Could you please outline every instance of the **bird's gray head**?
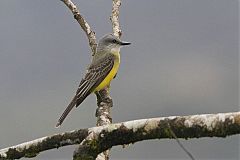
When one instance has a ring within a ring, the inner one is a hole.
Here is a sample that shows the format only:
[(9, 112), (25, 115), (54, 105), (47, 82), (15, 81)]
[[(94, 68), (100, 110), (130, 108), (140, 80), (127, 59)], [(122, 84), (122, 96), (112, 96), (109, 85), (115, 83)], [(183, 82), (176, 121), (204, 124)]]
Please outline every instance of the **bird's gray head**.
[(99, 40), (99, 42), (97, 47), (97, 51), (104, 51), (115, 52), (119, 52), (121, 47), (125, 45), (129, 45), (132, 43), (126, 42), (121, 41), (118, 37), (117, 37), (112, 34), (108, 34), (104, 36)]

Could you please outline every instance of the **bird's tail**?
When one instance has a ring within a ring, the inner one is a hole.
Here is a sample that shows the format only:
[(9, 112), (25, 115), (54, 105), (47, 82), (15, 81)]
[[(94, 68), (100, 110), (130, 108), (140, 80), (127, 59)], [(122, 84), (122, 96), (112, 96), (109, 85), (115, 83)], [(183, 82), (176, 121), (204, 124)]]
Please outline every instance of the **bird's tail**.
[(74, 97), (70, 103), (64, 111), (61, 116), (58, 120), (57, 125), (56, 123), (56, 128), (60, 126), (63, 122), (69, 113), (73, 108), (76, 104), (76, 102), (77, 96), (74, 96)]
[(73, 108), (75, 106), (77, 107), (78, 106), (82, 103), (89, 94), (85, 94), (87, 95), (81, 96), (81, 97), (77, 99), (77, 95), (76, 94), (70, 103), (64, 111), (58, 121), (56, 125), (56, 128), (58, 128), (63, 122), (69, 113)]

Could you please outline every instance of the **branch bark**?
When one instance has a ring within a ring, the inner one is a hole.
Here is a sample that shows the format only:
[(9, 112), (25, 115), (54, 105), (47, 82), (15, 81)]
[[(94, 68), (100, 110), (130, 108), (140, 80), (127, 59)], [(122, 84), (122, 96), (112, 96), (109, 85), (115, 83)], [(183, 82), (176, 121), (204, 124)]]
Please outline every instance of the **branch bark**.
[(113, 34), (118, 37), (121, 37), (122, 33), (121, 28), (120, 30), (119, 15), (121, 3), (121, 0), (113, 0), (112, 7), (112, 15), (110, 17), (111, 23), (112, 21), (112, 26)]
[(25, 157), (29, 158), (37, 156), (38, 153), (48, 150), (65, 146), (70, 145), (78, 144), (82, 142), (88, 135), (88, 129), (79, 129), (81, 130), (76, 130), (74, 131), (57, 134), (36, 139), (32, 141), (26, 142), (18, 145), (3, 149), (0, 150), (0, 159), (19, 159), (23, 157)]
[[(168, 138), (170, 139), (174, 138), (170, 132), (169, 125), (174, 132), (177, 138), (185, 138), (183, 139), (206, 137), (225, 137), (236, 134), (240, 134), (240, 112), (233, 112), (231, 113), (205, 114), (200, 115), (180, 116), (163, 117), (146, 119), (136, 120), (102, 126), (84, 129), (53, 135), (54, 136), (45, 137), (32, 141), (0, 150), (0, 159), (17, 159), (23, 157), (33, 157), (43, 151), (68, 145), (78, 144), (80, 143), (85, 145), (80, 145), (85, 152), (79, 157), (87, 156), (84, 158), (95, 159), (98, 154), (114, 146), (138, 142), (143, 140)], [(77, 152), (74, 156), (79, 156)]]
[[(109, 92), (110, 90), (110, 86), (98, 92), (98, 94), (96, 94), (97, 98), (97, 106), (98, 106), (96, 110), (97, 124), (95, 125), (100, 126), (107, 125), (112, 123), (111, 110), (112, 105), (113, 107), (113, 102), (111, 97), (110, 96)], [(100, 153), (96, 159), (99, 160), (108, 160), (109, 158), (109, 156), (110, 150), (107, 150), (102, 153)], [(78, 155), (84, 155), (85, 153), (84, 147), (81, 146), (82, 145), (87, 145), (84, 143), (83, 142), (80, 146), (76, 152), (75, 150), (74, 157), (75, 157)], [(89, 135), (90, 136), (86, 138), (88, 139), (92, 137), (93, 136)]]

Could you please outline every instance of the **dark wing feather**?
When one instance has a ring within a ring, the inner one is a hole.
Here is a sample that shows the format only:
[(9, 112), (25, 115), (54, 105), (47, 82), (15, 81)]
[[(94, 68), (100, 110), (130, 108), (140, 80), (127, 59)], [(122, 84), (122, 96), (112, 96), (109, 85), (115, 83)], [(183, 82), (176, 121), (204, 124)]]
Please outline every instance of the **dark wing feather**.
[(90, 93), (102, 82), (112, 69), (114, 64), (114, 57), (111, 55), (109, 55), (96, 64), (93, 64), (89, 67), (85, 76), (81, 81), (79, 85), (78, 89), (75, 96), (74, 97), (63, 113), (59, 119), (57, 124), (56, 127), (60, 126), (64, 120), (67, 116), (74, 106), (79, 106)]
[(80, 105), (81, 103), (81, 99), (86, 96), (87, 96), (102, 82), (112, 69), (114, 64), (114, 56), (110, 55), (109, 55), (96, 64), (90, 66), (86, 75), (82, 80), (76, 93), (77, 98), (76, 107)]

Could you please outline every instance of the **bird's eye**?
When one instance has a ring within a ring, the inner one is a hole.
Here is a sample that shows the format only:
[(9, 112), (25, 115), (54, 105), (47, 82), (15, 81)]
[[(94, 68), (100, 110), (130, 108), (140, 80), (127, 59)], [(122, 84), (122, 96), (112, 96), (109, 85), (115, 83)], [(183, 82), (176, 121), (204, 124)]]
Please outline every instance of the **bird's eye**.
[(118, 43), (117, 42), (115, 39), (111, 41), (114, 43)]

